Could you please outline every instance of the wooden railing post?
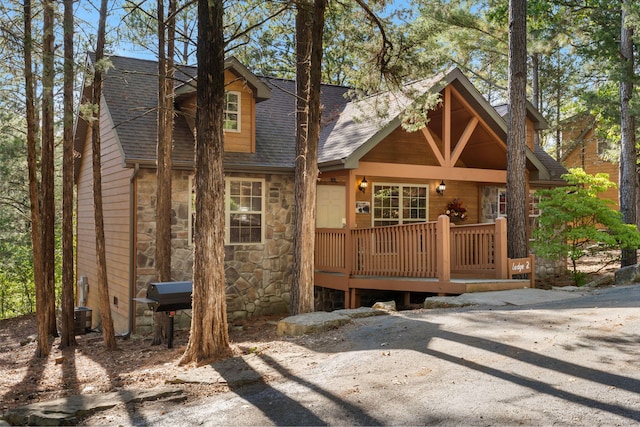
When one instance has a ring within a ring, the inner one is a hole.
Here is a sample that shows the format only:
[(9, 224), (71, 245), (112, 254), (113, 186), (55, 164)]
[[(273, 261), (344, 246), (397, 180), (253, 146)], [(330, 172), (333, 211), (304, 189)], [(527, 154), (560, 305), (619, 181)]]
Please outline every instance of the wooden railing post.
[(440, 282), (449, 282), (451, 278), (451, 265), (450, 222), (450, 218), (446, 215), (440, 215), (438, 218), (436, 231), (437, 237), (436, 255), (437, 275)]
[(352, 236), (352, 231), (348, 226), (345, 233), (344, 248), (344, 265), (345, 273), (349, 278), (353, 273), (353, 269), (352, 269), (354, 257), (355, 257), (353, 245), (354, 240)]
[(498, 217), (495, 222), (495, 245), (494, 252), (496, 271), (496, 279), (508, 279), (509, 277), (508, 269), (507, 240), (507, 219), (503, 217)]

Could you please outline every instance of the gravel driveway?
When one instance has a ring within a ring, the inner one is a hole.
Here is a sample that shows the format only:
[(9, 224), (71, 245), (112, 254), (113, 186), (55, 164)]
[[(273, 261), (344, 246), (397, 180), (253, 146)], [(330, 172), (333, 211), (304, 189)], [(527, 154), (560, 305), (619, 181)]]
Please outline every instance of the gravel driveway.
[(361, 319), (340, 329), (290, 341), (287, 346), (268, 348), (230, 362), (222, 377), (250, 373), (260, 380), (230, 386), (230, 392), (214, 393), (209, 398), (185, 403), (147, 402), (134, 408), (98, 414), (84, 421), (88, 424), (157, 425), (176, 426), (207, 425), (592, 425), (631, 425), (640, 423), (640, 285), (598, 290), (589, 295), (574, 299), (520, 307), (475, 307), (412, 311)]

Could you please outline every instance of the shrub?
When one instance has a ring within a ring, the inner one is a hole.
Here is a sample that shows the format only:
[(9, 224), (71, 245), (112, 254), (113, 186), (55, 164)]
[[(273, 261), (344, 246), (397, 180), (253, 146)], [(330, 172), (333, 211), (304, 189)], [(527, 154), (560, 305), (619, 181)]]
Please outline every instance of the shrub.
[(596, 196), (608, 188), (617, 186), (609, 178), (608, 174), (589, 175), (579, 168), (570, 169), (568, 174), (562, 175), (569, 185), (548, 190), (538, 190), (535, 195), (540, 196), (539, 208), (541, 213), (538, 219), (538, 227), (533, 230), (533, 241), (531, 245), (533, 252), (544, 258), (552, 259), (561, 257), (570, 259), (572, 263), (574, 282), (579, 278), (576, 262), (585, 255), (603, 250), (624, 249), (637, 249), (640, 245), (640, 233), (635, 225), (623, 223), (621, 212), (612, 209), (613, 202)]

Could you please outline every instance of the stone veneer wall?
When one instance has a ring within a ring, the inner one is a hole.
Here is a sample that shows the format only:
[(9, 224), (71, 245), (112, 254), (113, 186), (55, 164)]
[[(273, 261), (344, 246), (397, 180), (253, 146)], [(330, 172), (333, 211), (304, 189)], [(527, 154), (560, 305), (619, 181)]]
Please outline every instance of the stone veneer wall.
[(480, 222), (484, 223), (495, 222), (498, 216), (498, 207), (497, 200), (498, 202), (499, 191), (500, 187), (494, 186), (483, 186), (481, 189), (481, 205)]
[(556, 279), (562, 277), (566, 274), (567, 270), (567, 264), (566, 259), (552, 260), (544, 259), (537, 256), (535, 258), (535, 275), (537, 281), (543, 280), (547, 280)]
[[(251, 175), (265, 180), (265, 240), (263, 244), (225, 246), (225, 268), (228, 317), (230, 321), (257, 316), (288, 312), (291, 280), (293, 217), (293, 175)], [(138, 296), (144, 296), (148, 283), (155, 279), (155, 217), (156, 191), (154, 170), (141, 170), (137, 179), (137, 272), (136, 289)], [(189, 171), (175, 171), (172, 191), (172, 281), (192, 280), (193, 248), (189, 241), (189, 206), (190, 200)], [(136, 332), (142, 332), (152, 326), (151, 312), (142, 304), (138, 304), (136, 315)], [(187, 310), (177, 315), (176, 327), (188, 327), (191, 313)], [(228, 177), (243, 177), (238, 174), (227, 174)]]

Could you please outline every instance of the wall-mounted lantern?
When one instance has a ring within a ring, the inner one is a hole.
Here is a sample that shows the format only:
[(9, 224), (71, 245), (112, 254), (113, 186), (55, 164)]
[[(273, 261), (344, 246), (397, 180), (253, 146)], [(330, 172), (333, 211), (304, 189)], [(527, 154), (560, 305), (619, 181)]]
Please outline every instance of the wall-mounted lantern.
[(360, 183), (358, 187), (358, 188), (361, 192), (365, 193), (368, 186), (368, 181), (367, 183), (366, 177), (363, 177), (363, 178)]
[(436, 192), (441, 196), (443, 196), (445, 189), (446, 191), (446, 186), (443, 180), (442, 180), (440, 184), (436, 187)]

